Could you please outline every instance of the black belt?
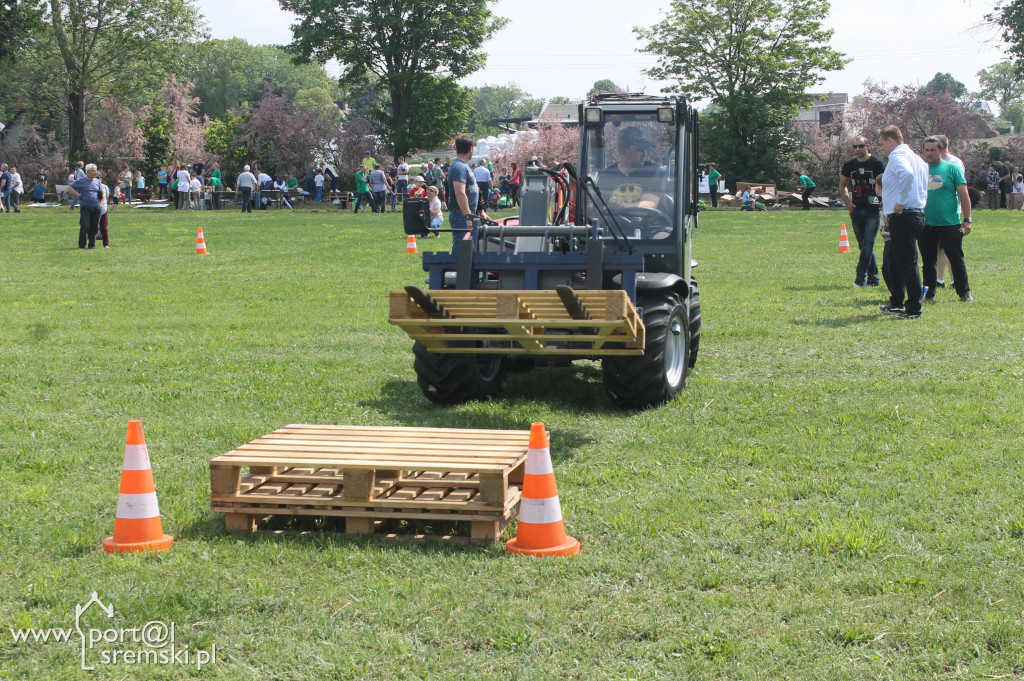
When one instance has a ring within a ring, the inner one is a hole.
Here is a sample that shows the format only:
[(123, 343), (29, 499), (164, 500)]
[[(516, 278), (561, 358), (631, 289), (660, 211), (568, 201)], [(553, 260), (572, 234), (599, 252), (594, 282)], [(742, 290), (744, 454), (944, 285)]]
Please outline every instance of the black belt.
[(918, 214), (924, 213), (924, 209), (912, 209), (904, 208), (903, 213)]

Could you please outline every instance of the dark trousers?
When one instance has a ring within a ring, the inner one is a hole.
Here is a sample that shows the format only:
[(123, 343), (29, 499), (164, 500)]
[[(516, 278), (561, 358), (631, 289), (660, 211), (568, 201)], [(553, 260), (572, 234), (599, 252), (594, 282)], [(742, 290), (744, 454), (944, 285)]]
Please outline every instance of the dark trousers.
[(368, 207), (372, 210), (373, 206), (372, 198), (369, 192), (359, 192), (354, 203), (354, 213), (358, 213), (360, 209)]
[(99, 237), (102, 241), (104, 247), (109, 247), (108, 213), (103, 213), (100, 217), (98, 228), (99, 233)]
[(490, 182), (478, 182), (480, 200), (479, 201), (479, 208), (487, 210), (490, 187)]
[(813, 187), (808, 187), (803, 190), (802, 195), (803, 210), (810, 210), (809, 198), (815, 188)]
[(242, 197), (242, 212), (252, 213), (252, 204), (253, 196), (252, 187), (241, 187)]
[(385, 211), (386, 201), (386, 191), (376, 191), (372, 192), (372, 208), (373, 212), (379, 212), (383, 213)]
[(79, 248), (95, 248), (96, 239), (98, 231), (100, 218), (100, 208), (80, 205), (80, 227), (79, 240), (78, 244)]
[(515, 207), (520, 205), (520, 194), (521, 184), (511, 184), (510, 186), (512, 206)]
[(929, 287), (929, 298), (933, 297), (936, 289), (937, 277), (937, 259), (939, 248), (944, 249), (950, 264), (954, 284), (957, 294), (962, 296), (970, 291), (967, 272), (963, 250), (963, 235), (960, 224), (949, 226), (925, 226), (919, 241), (919, 248), (922, 260), (923, 284)]
[(889, 225), (890, 240), (887, 244), (887, 252), (883, 254), (883, 271), (888, 267), (889, 271), (885, 279), (890, 292), (890, 305), (894, 307), (903, 307), (909, 313), (919, 313), (921, 309), (921, 296), (922, 286), (918, 264), (918, 240), (924, 228), (924, 214), (920, 212), (891, 213)]
[(717, 208), (718, 204), (718, 189), (716, 184), (709, 184), (709, 190), (711, 205), (712, 208)]
[(877, 284), (879, 279), (879, 272), (874, 252), (874, 245), (879, 228), (880, 220), (880, 212), (877, 206), (869, 207), (856, 207), (850, 212), (851, 222), (860, 253), (856, 271), (856, 281)]
[(10, 209), (17, 213), (20, 213), (20, 205), (21, 193), (12, 190), (10, 198)]

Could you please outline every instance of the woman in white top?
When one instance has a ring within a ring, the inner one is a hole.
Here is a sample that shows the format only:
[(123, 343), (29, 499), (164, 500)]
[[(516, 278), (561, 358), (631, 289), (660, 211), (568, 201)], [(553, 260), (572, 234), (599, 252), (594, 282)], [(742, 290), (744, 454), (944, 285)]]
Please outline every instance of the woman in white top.
[(188, 201), (190, 190), (190, 184), (191, 180), (190, 173), (184, 168), (179, 166), (177, 173), (177, 184), (178, 196), (177, 209), (184, 210), (188, 208)]

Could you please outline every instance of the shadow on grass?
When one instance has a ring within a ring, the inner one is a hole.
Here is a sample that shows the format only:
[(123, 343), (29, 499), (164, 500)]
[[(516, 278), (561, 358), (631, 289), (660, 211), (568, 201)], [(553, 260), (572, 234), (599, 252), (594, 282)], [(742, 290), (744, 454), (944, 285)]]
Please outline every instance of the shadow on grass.
[(795, 320), (791, 323), (795, 326), (815, 326), (829, 328), (840, 328), (867, 323), (880, 318), (878, 314), (857, 314), (846, 317), (806, 319)]
[(469, 521), (417, 520), (390, 519), (379, 522), (373, 535), (346, 535), (344, 518), (320, 516), (296, 516), (274, 515), (262, 520), (254, 533), (232, 532), (225, 529), (222, 515), (211, 512), (200, 520), (177, 529), (175, 536), (178, 541), (242, 543), (256, 546), (266, 544), (287, 544), (292, 547), (303, 546), (320, 551), (336, 548), (389, 551), (399, 549), (411, 552), (436, 553), (487, 553), (495, 550), (503, 541), (475, 543), (469, 542), (470, 526)]

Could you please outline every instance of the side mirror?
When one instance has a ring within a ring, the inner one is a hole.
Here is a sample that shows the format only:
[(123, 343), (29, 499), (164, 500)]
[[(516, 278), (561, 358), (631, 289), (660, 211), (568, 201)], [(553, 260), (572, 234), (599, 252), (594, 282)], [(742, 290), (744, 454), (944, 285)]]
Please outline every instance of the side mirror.
[(407, 235), (411, 235), (425, 237), (429, 234), (430, 217), (429, 212), (429, 201), (425, 198), (406, 198), (403, 204), (403, 218), (404, 230)]

